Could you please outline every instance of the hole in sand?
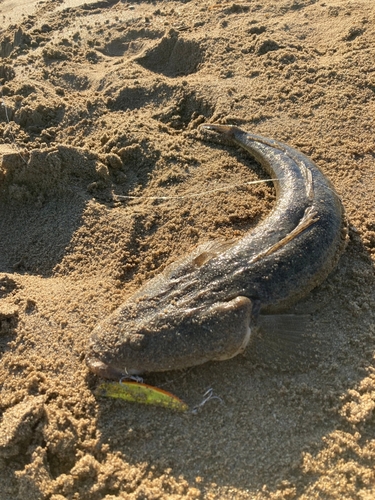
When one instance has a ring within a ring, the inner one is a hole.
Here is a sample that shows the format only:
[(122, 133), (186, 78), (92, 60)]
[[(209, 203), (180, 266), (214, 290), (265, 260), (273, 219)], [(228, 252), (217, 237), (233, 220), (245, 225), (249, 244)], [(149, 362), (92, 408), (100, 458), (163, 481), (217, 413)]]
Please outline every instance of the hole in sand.
[(175, 31), (171, 30), (168, 35), (162, 38), (159, 44), (145, 51), (143, 55), (137, 58), (136, 61), (145, 68), (156, 73), (161, 73), (170, 77), (174, 77), (191, 74), (197, 71), (198, 66), (202, 61), (203, 57), (202, 50), (198, 42), (191, 40), (186, 40), (178, 37), (178, 35)]

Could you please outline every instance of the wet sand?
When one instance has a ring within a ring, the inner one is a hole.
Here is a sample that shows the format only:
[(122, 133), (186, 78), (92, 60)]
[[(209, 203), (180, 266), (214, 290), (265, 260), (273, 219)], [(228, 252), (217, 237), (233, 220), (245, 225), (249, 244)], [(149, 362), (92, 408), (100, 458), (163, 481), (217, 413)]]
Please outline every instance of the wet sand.
[[(11, 499), (253, 499), (372, 498), (375, 493), (375, 442), (374, 438), (375, 378), (375, 274), (375, 145), (374, 6), (372, 0), (317, 2), (313, 0), (226, 2), (89, 2), (48, 0), (43, 2), (1, 2), (0, 89), (0, 499)], [(199, 243), (218, 238), (238, 238), (265, 218), (274, 205), (275, 193), (270, 183), (248, 185), (266, 175), (244, 152), (211, 139), (198, 128), (205, 121), (235, 124), (247, 130), (286, 142), (312, 158), (332, 182), (343, 201), (350, 224), (349, 244), (334, 273), (291, 312), (309, 315), (309, 329), (319, 350), (312, 356), (282, 363), (258, 345), (229, 361), (207, 364), (184, 371), (148, 375), (144, 381), (179, 395), (191, 408), (200, 403), (208, 387), (217, 395), (194, 413), (177, 414), (165, 409), (96, 398), (93, 392), (100, 381), (85, 365), (85, 348), (92, 328), (145, 282)]]

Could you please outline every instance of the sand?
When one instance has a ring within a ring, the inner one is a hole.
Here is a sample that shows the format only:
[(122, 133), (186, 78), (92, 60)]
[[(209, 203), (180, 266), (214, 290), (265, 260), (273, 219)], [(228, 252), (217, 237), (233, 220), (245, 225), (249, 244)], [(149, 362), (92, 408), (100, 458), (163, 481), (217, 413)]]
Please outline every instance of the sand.
[[(375, 496), (375, 366), (375, 286), (374, 270), (375, 248), (375, 122), (375, 6), (372, 0), (292, 0), (130, 2), (101, 1), (17, 2), (1, 1), (0, 56), (0, 353), (0, 499), (242, 499), (369, 499)], [(292, 311), (307, 316), (319, 353), (284, 364), (254, 348), (231, 360), (203, 365), (181, 372), (147, 375), (145, 381), (173, 392), (194, 408), (211, 387), (215, 396), (195, 412), (176, 413), (166, 409), (97, 398), (93, 391), (101, 381), (85, 367), (85, 348), (92, 328), (149, 279), (199, 243), (217, 238), (236, 238), (250, 230), (271, 211), (276, 197), (271, 183), (247, 184), (266, 175), (247, 155), (202, 133), (198, 125), (206, 121), (236, 124), (247, 130), (287, 142), (311, 157), (331, 180), (342, 199), (350, 222), (350, 240), (335, 272)]]

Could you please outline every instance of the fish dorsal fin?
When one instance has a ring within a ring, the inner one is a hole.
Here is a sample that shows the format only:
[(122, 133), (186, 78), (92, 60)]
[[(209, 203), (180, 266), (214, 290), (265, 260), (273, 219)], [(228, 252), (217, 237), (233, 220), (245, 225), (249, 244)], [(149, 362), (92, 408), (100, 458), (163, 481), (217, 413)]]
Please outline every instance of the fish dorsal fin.
[(198, 267), (200, 267), (212, 259), (218, 256), (226, 251), (232, 247), (237, 240), (232, 239), (230, 240), (215, 240), (204, 243), (197, 248), (193, 253), (193, 257), (192, 262)]
[(185, 255), (167, 266), (164, 271), (164, 277), (167, 273), (170, 279), (178, 279), (182, 276), (187, 275), (199, 268), (214, 258), (220, 255), (232, 247), (237, 241), (233, 239), (231, 240), (212, 240), (204, 243), (195, 248), (191, 254)]

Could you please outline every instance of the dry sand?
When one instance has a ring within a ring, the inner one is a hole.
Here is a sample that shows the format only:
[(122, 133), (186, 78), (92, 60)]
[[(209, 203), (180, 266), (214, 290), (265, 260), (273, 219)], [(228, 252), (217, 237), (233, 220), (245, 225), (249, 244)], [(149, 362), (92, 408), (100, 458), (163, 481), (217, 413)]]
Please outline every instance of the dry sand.
[[(0, 214), (0, 344), (1, 348), (0, 499), (178, 499), (182, 498), (269, 499), (369, 499), (375, 497), (375, 369), (374, 365), (375, 153), (375, 5), (373, 0), (289, 0), (130, 2), (1, 1)], [(93, 327), (149, 278), (200, 242), (219, 237), (236, 238), (256, 225), (272, 209), (274, 198), (273, 186), (244, 184), (265, 175), (247, 156), (233, 148), (209, 141), (197, 128), (204, 121), (224, 121), (287, 142), (307, 154), (322, 168), (341, 196), (350, 221), (350, 242), (335, 272), (294, 311), (311, 314), (311, 329), (321, 349), (315, 359), (287, 367), (251, 351), (230, 361), (147, 377), (145, 381), (174, 392), (193, 408), (210, 386), (217, 396), (195, 413), (178, 414), (162, 409), (94, 398), (93, 391), (100, 380), (88, 372), (84, 360), (86, 343)], [(234, 183), (237, 188), (208, 193)], [(168, 200), (152, 200), (153, 196), (175, 197)]]

